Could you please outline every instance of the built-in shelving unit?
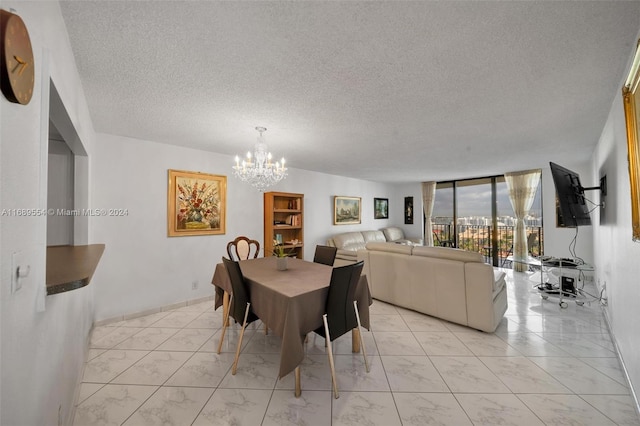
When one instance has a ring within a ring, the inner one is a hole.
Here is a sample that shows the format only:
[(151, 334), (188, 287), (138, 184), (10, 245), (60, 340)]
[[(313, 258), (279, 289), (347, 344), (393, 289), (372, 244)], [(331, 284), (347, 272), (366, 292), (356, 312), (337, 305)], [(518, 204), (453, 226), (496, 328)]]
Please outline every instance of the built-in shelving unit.
[(300, 194), (279, 192), (266, 192), (264, 195), (264, 250), (265, 256), (272, 255), (276, 247), (274, 240), (280, 242), (283, 249), (291, 257), (303, 258), (304, 228), (304, 195)]

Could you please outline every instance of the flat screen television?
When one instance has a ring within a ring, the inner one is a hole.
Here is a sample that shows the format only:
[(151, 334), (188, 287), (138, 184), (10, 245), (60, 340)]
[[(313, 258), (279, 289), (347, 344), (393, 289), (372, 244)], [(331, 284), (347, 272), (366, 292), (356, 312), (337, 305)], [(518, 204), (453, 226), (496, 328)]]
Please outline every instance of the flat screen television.
[(556, 191), (556, 201), (558, 214), (557, 223), (557, 227), (574, 227), (591, 225), (591, 220), (588, 207), (585, 198), (584, 188), (581, 184), (579, 176), (577, 173), (560, 166), (550, 161), (551, 171)]

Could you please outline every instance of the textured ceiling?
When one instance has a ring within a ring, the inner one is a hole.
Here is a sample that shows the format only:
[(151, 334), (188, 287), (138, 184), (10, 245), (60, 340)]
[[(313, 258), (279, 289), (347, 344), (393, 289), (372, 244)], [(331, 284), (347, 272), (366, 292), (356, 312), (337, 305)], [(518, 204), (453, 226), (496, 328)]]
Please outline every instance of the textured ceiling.
[(588, 159), (597, 142), (613, 101), (621, 87), (640, 26), (640, 2), (463, 2), (441, 1), (417, 2), (350, 2), (79, 1), (60, 2), (96, 131), (228, 154), (244, 154), (256, 142), (255, 126), (264, 126), (269, 147), (276, 157), (285, 156), (290, 167), (385, 182), (440, 180), (498, 174), (508, 171), (548, 166), (548, 162), (571, 163)]

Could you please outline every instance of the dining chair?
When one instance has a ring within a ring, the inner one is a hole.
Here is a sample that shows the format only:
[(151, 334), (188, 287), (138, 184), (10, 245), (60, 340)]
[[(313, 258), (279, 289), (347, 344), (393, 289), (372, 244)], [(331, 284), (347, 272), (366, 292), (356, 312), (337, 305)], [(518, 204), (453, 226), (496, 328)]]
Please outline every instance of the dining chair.
[[(533, 256), (532, 248), (536, 242), (537, 237), (537, 233), (531, 233), (527, 235), (527, 240), (528, 254), (529, 256)], [(507, 253), (502, 262), (501, 267), (505, 267), (508, 261), (509, 263), (509, 267), (511, 267), (511, 262), (507, 259), (508, 257), (513, 255), (513, 243), (512, 243)], [(528, 269), (536, 269), (530, 265)]]
[[(339, 397), (331, 343), (336, 339), (356, 328), (360, 331), (361, 325), (357, 307), (356, 292), (364, 262), (361, 261), (350, 265), (334, 268), (332, 272), (323, 321), (324, 326), (313, 331), (325, 338), (330, 367), (335, 399)], [(369, 369), (364, 342), (361, 336), (361, 348), (367, 373)]]
[[(530, 256), (534, 256), (535, 251), (533, 250), (534, 246), (536, 246), (537, 239), (537, 235), (534, 231), (528, 235), (527, 240), (528, 253)], [(537, 252), (539, 256), (540, 254), (540, 250), (539, 246)]]
[(227, 315), (223, 322), (223, 327), (218, 348), (218, 353), (220, 355), (226, 329), (228, 326), (228, 317), (231, 316), (238, 323), (242, 323), (239, 339), (237, 345), (236, 352), (232, 369), (232, 375), (236, 374), (239, 357), (242, 345), (243, 336), (247, 325), (259, 319), (251, 309), (249, 292), (238, 262), (223, 257), (222, 260), (231, 281), (232, 291), (229, 309)]
[(245, 236), (239, 236), (232, 241), (227, 244), (227, 252), (230, 260), (246, 260), (250, 258), (257, 258), (260, 251), (260, 245), (259, 241), (251, 239)]
[[(260, 245), (259, 241), (251, 239), (245, 236), (239, 236), (227, 244), (227, 252), (230, 260), (247, 260), (251, 258), (257, 258), (260, 251)], [(268, 333), (268, 328), (267, 324), (264, 324), (264, 332), (266, 336)]]
[(452, 240), (449, 240), (441, 239), (437, 232), (433, 232), (434, 240), (434, 246), (449, 247), (453, 247), (453, 243)]
[(333, 266), (338, 248), (334, 247), (321, 245), (317, 245), (315, 251), (313, 262), (328, 265)]

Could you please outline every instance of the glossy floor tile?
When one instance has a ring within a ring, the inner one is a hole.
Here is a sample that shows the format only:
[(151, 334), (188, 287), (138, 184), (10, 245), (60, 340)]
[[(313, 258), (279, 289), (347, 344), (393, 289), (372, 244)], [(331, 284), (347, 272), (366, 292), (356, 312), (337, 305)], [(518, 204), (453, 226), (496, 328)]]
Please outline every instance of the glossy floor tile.
[(237, 375), (230, 373), (239, 334), (237, 324), (228, 329), (220, 355), (217, 351), (222, 322), (221, 310), (215, 311), (211, 301), (95, 327), (90, 338), (90, 347), (78, 396), (74, 422), (76, 426), (109, 425), (310, 425), (366, 425), (639, 425), (638, 415), (600, 308), (596, 302), (579, 306), (571, 301), (566, 309), (560, 308), (556, 299), (543, 300), (534, 289), (540, 276), (507, 270), (509, 309), (495, 333), (487, 334), (375, 300), (370, 309), (372, 330), (361, 333), (367, 349), (370, 372), (366, 372), (362, 354), (351, 353), (351, 336), (345, 335), (333, 343), (340, 398), (334, 399), (324, 339), (311, 333), (306, 343), (307, 355), (301, 366), (302, 397), (295, 399), (293, 373), (279, 380), (280, 337), (265, 333), (259, 320), (245, 332)]

